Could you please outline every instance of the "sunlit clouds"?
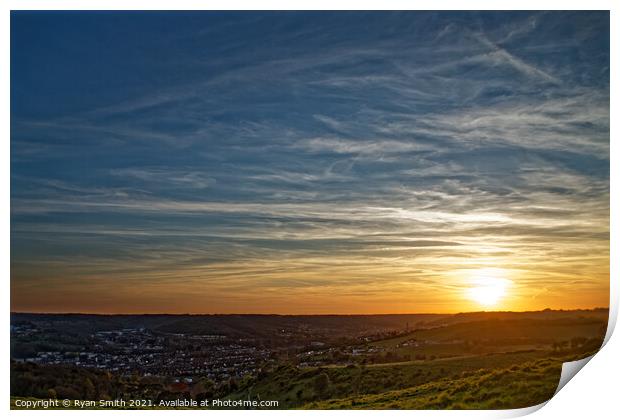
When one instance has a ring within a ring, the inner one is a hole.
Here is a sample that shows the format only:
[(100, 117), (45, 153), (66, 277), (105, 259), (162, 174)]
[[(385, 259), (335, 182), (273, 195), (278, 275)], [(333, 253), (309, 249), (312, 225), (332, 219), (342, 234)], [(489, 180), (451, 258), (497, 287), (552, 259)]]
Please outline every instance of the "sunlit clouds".
[(609, 21), (607, 12), (447, 13), (408, 12), (404, 13), (178, 13), (99, 15), (94, 24), (88, 14), (12, 14), (11, 266), (12, 310), (61, 312), (334, 313), (455, 312), (473, 310), (518, 310), (607, 306), (609, 282)]

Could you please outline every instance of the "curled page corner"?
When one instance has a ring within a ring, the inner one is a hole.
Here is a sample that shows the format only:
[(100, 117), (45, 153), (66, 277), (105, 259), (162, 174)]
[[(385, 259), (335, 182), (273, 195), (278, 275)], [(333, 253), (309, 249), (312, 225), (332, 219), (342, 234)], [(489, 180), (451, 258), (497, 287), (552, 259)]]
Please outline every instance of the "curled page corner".
[[(595, 356), (595, 354), (582, 359), (563, 363), (559, 382), (553, 396), (555, 396), (591, 359)], [(546, 405), (551, 399), (550, 399), (539, 404), (533, 406), (522, 408), (505, 410), (500, 414), (499, 418), (513, 418), (522, 417), (534, 413)]]
[(533, 406), (515, 409), (511, 409), (496, 411), (497, 415), (495, 418), (514, 418), (523, 417), (533, 413), (537, 411), (543, 407), (547, 404), (549, 400), (541, 403)]
[(611, 300), (610, 305), (608, 317), (608, 323), (606, 332), (603, 343), (601, 349), (606, 345), (612, 335), (615, 328), (618, 315), (618, 307), (620, 304), (620, 299), (618, 296), (617, 290), (613, 284), (614, 283), (610, 283), (610, 292), (611, 296), (617, 296)]
[(595, 356), (593, 355), (579, 360), (568, 362), (563, 363), (562, 366), (561, 376), (558, 385), (554, 394), (554, 397), (582, 368)]

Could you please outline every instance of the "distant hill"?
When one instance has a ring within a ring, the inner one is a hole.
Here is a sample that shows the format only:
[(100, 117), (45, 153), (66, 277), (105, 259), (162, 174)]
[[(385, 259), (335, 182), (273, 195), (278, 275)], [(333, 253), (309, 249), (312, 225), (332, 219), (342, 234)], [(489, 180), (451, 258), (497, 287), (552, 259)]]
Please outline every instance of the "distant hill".
[(504, 311), (459, 313), (434, 319), (429, 319), (426, 325), (442, 325), (466, 322), (493, 320), (514, 320), (523, 319), (552, 320), (571, 319), (580, 318), (595, 319), (607, 321), (609, 312), (609, 308), (596, 308), (592, 309), (566, 310), (554, 310), (548, 309), (540, 311), (534, 311), (512, 312)]
[(338, 335), (356, 335), (391, 329), (404, 329), (408, 326), (412, 328), (442, 318), (446, 315), (428, 314), (396, 315), (327, 315), (305, 316), (281, 315), (255, 315), (251, 314), (237, 315), (112, 315), (11, 313), (11, 324), (30, 323), (55, 329), (69, 328), (77, 333), (92, 333), (97, 331), (112, 330), (127, 328), (145, 328), (160, 332), (192, 334), (218, 334), (233, 337), (270, 337), (279, 332), (306, 330), (313, 333), (322, 332), (327, 334), (338, 333)]
[(438, 314), (353, 315), (260, 315), (256, 314), (226, 315), (111, 315), (11, 313), (11, 323), (16, 324), (28, 322), (41, 326), (56, 329), (70, 328), (74, 333), (88, 334), (99, 331), (128, 328), (145, 328), (160, 332), (194, 334), (219, 334), (234, 337), (272, 337), (276, 332), (307, 330), (314, 333), (321, 332), (326, 334), (351, 335), (369, 334), (387, 329), (400, 330), (443, 325), (480, 320), (497, 319), (556, 319), (582, 317), (606, 320), (608, 316), (608, 309), (562, 311), (550, 310), (534, 312), (489, 312), (461, 313), (452, 315)]

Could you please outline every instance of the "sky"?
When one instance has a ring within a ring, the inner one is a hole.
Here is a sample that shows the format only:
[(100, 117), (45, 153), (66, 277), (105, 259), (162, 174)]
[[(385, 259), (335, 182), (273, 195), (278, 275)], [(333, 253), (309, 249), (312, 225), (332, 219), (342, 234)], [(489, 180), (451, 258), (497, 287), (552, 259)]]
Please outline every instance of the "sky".
[(11, 15), (11, 307), (12, 311), (112, 313), (262, 313), (307, 314), (395, 313), (592, 308), (609, 305), (609, 12), (50, 12), (14, 11)]

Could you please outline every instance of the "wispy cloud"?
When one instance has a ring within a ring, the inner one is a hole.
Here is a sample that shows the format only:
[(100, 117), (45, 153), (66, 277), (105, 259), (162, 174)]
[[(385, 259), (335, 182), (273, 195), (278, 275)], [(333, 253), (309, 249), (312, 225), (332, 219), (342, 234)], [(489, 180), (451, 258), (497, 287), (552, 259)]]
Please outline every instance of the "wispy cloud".
[(114, 169), (110, 171), (111, 175), (119, 177), (124, 177), (133, 178), (148, 184), (156, 184), (163, 185), (167, 184), (172, 186), (184, 188), (203, 189), (215, 183), (215, 180), (202, 172), (194, 171), (188, 171), (150, 168), (127, 168), (123, 169)]
[[(257, 311), (285, 308), (295, 292), (319, 302), (306, 311), (337, 312), (333, 296), (352, 299), (344, 312), (385, 311), (391, 298), (396, 311), (453, 310), (471, 270), (481, 267), (502, 267), (513, 277), (518, 296), (534, 296), (532, 305), (549, 306), (545, 293), (531, 293), (542, 282), (559, 304), (573, 305), (575, 293), (591, 294), (591, 303), (604, 296), (609, 257), (609, 81), (608, 21), (604, 13), (493, 13), (443, 15), (412, 13), (261, 14), (232, 17), (205, 25), (177, 20), (170, 37), (152, 32), (137, 49), (132, 38), (105, 54), (116, 79), (95, 71), (88, 54), (83, 55), (84, 79), (58, 80), (58, 107), (37, 108), (51, 99), (47, 87), (34, 84), (17, 70), (11, 86), (29, 101), (14, 100), (11, 143), (12, 281), (18, 302), (27, 302), (26, 291), (43, 287), (59, 299), (106, 283), (128, 292), (146, 284), (192, 301), (192, 311), (225, 310), (226, 302)], [(71, 43), (79, 50), (98, 34), (85, 33), (82, 41), (68, 36), (51, 42), (49, 51), (37, 52), (60, 68), (66, 66), (57, 50)], [(205, 303), (195, 296), (206, 287), (215, 298)], [(245, 289), (270, 298), (253, 300), (240, 297)], [(15, 38), (23, 51), (36, 48), (25, 39)], [(143, 78), (117, 72), (122, 63)], [(175, 64), (170, 68), (160, 60), (166, 54)], [(92, 87), (99, 76), (110, 85)], [(13, 58), (16, 68), (23, 64), (21, 56)], [(24, 17), (15, 26), (32, 24)]]

